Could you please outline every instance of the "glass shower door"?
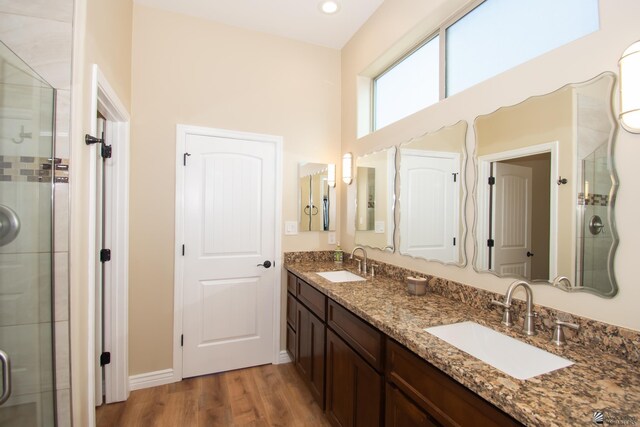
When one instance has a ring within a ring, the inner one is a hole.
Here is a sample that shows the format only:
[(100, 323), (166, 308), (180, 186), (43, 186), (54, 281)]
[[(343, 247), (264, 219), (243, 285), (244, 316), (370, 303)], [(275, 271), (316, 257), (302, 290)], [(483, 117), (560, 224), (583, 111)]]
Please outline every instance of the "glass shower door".
[(54, 106), (55, 92), (50, 86), (4, 45), (0, 43), (0, 344), (2, 367), (0, 389), (0, 426), (55, 426), (52, 300), (52, 223)]

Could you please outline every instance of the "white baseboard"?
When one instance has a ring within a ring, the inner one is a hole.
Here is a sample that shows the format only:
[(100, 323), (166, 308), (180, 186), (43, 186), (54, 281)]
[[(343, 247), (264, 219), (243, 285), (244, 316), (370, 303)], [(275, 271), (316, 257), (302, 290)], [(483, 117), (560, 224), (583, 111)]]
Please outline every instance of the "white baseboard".
[(167, 369), (165, 370), (157, 371), (134, 375), (129, 377), (129, 387), (131, 391), (141, 389), (162, 385), (169, 384), (175, 382), (173, 369)]
[(292, 362), (292, 361), (287, 351), (286, 350), (282, 350), (279, 355), (278, 364), (283, 364)]

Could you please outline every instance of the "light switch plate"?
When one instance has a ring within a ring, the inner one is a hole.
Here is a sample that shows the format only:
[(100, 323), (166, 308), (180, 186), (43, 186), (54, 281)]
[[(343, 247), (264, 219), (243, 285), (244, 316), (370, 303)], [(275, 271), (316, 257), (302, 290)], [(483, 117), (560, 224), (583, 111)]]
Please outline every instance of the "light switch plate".
[(375, 221), (375, 233), (380, 234), (384, 233), (385, 231), (385, 221)]
[(328, 244), (336, 244), (336, 233), (334, 232), (329, 232), (328, 235)]
[(297, 235), (298, 233), (298, 225), (297, 221), (285, 221), (285, 235)]

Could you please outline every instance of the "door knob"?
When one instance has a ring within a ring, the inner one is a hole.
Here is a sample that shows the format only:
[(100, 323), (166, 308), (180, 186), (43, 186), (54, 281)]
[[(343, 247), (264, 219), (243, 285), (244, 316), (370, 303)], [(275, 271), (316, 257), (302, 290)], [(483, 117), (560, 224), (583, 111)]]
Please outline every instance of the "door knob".
[(526, 257), (533, 257), (534, 255), (534, 254), (528, 251), (526, 255), (528, 256)]
[(271, 261), (267, 260), (263, 262), (265, 263), (259, 264), (257, 264), (257, 266), (266, 268), (270, 268), (272, 264)]

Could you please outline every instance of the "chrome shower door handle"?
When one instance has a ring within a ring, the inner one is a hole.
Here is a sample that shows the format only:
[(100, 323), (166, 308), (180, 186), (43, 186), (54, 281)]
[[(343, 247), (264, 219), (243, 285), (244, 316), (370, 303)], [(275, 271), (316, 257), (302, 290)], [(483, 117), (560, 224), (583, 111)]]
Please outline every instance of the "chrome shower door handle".
[(11, 394), (11, 369), (9, 356), (4, 351), (0, 350), (0, 361), (2, 365), (2, 373), (3, 377), (2, 382), (2, 393), (0, 396), (0, 405), (4, 404), (9, 398)]

